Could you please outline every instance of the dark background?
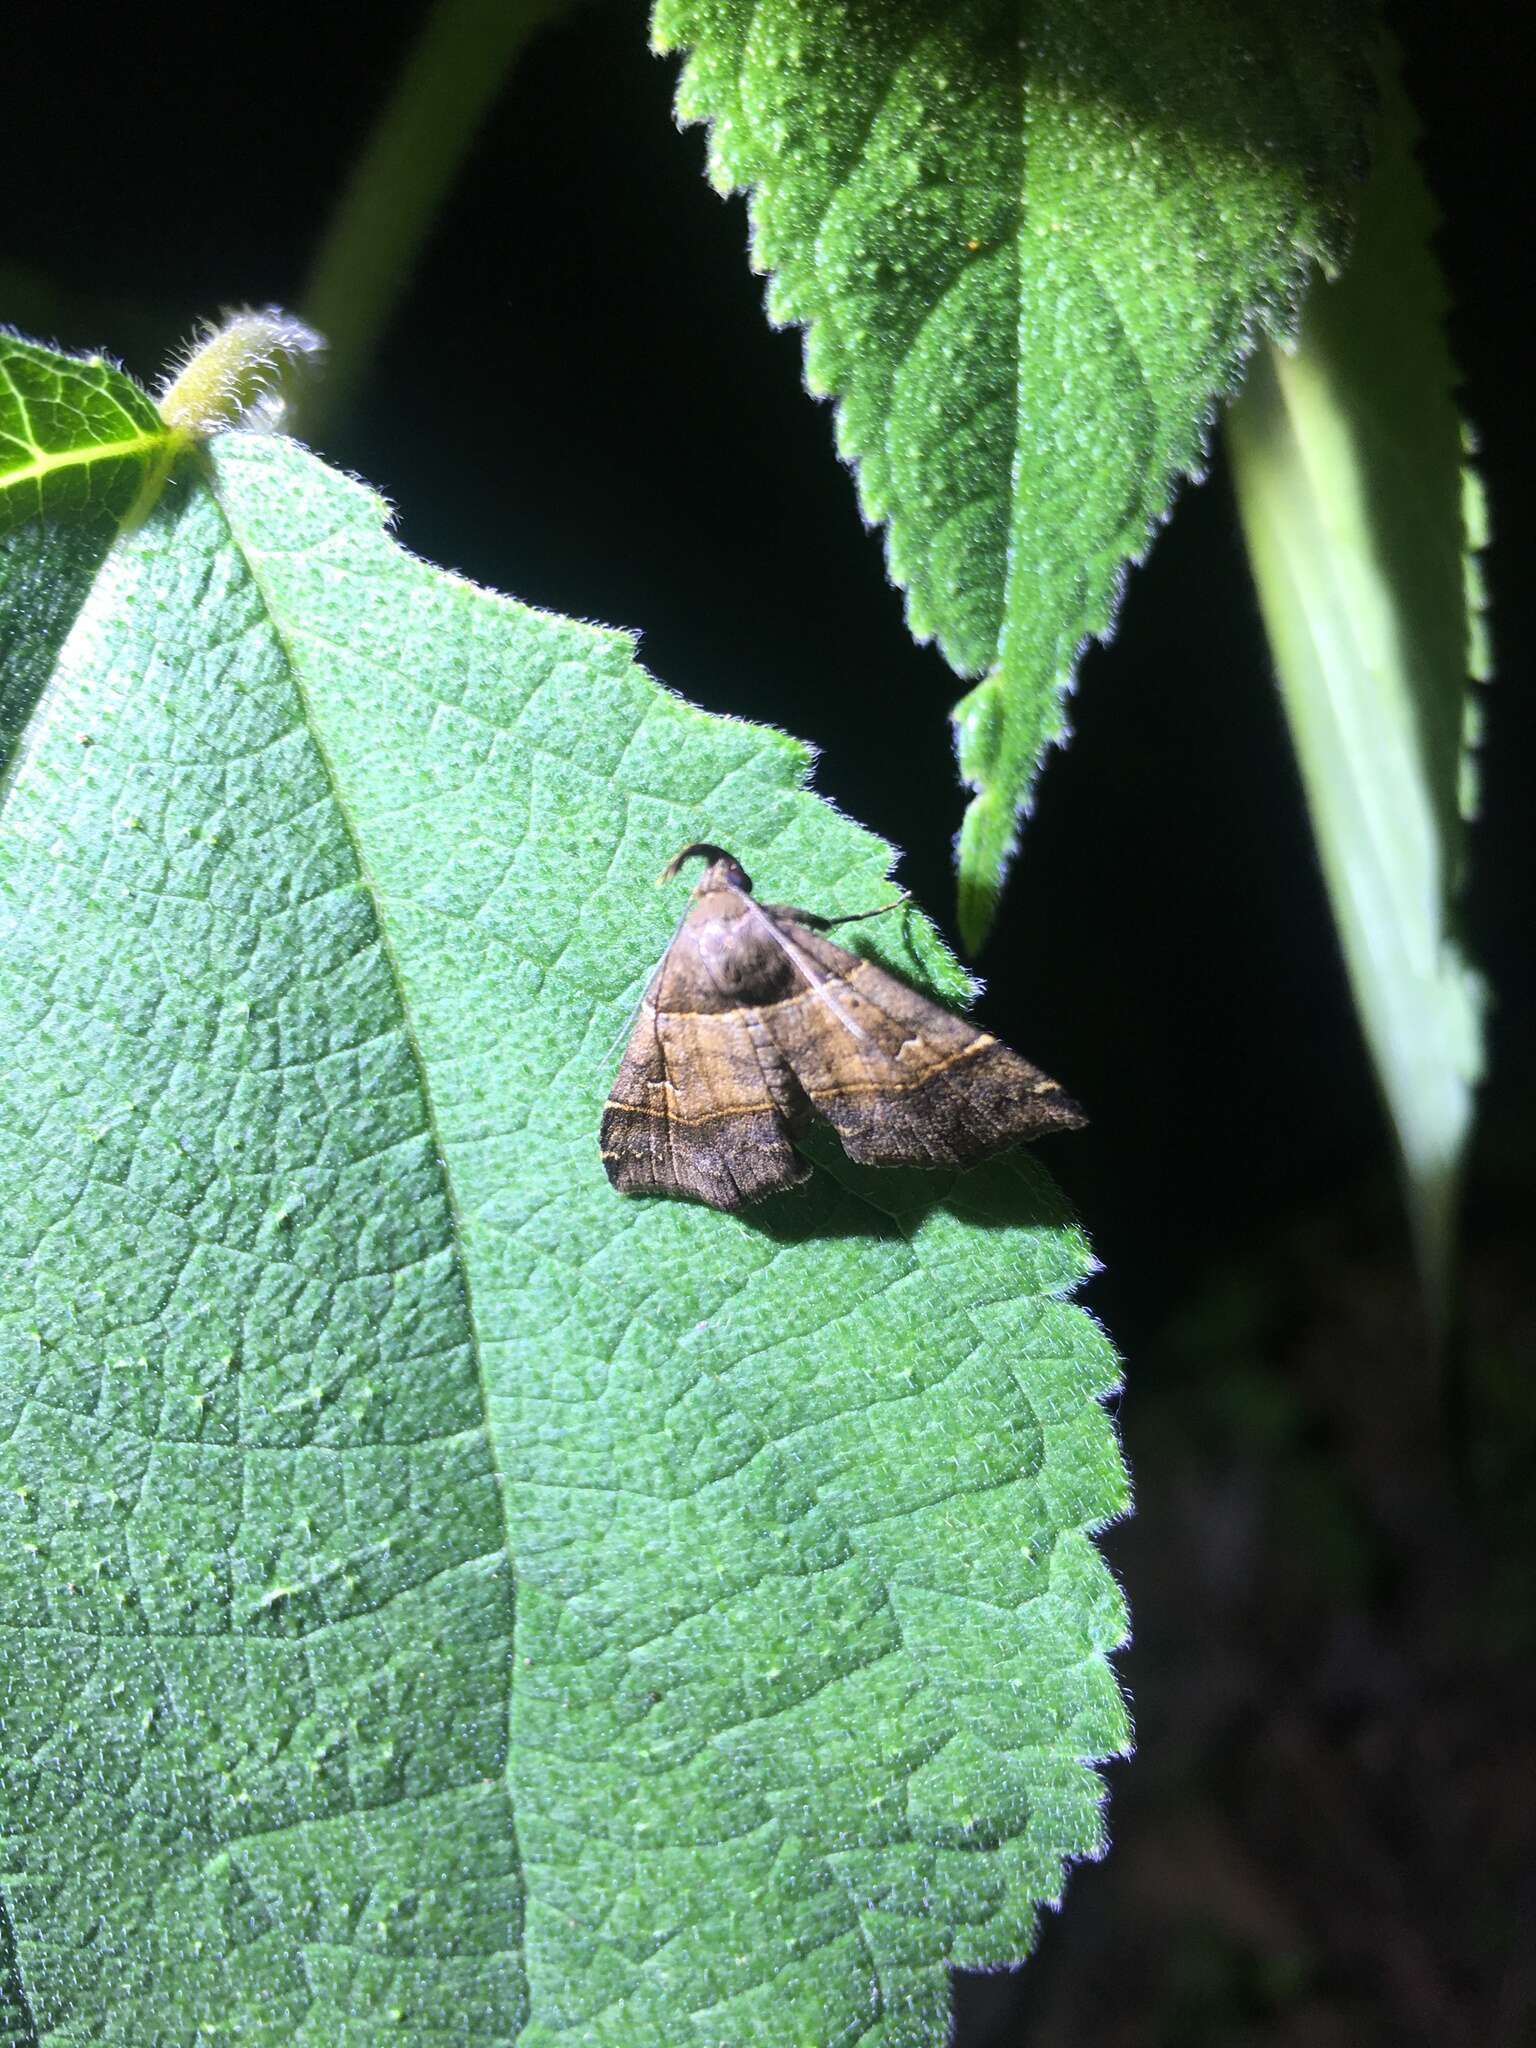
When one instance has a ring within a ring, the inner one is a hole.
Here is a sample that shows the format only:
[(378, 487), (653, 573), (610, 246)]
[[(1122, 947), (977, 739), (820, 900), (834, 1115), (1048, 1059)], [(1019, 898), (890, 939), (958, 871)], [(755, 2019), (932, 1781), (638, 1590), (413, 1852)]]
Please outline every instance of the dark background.
[[(1095, 1121), (1051, 1156), (1106, 1262), (1088, 1297), (1130, 1362), (1121, 1420), (1140, 1510), (1106, 1545), (1134, 1603), (1138, 1638), (1121, 1663), (1138, 1710), (1139, 1757), (1111, 1771), (1113, 1855), (1076, 1875), (1024, 1972), (959, 1985), (961, 2044), (1492, 2044), (1536, 2040), (1531, 1481), (1536, 1458), (1532, 1266), (1532, 756), (1526, 122), (1533, 73), (1490, 10), (1420, 5), (1397, 14), (1441, 209), (1467, 407), (1483, 431), (1496, 541), (1489, 563), (1496, 649), (1468, 925), (1495, 992), (1491, 1072), (1468, 1195), (1462, 1304), (1445, 1358), (1426, 1348), (1384, 1124), (1348, 999), (1219, 456), (1130, 586), (1116, 641), (1084, 664), (1071, 749), (1052, 760), (985, 971), (985, 1019), (1066, 1081)], [(364, 393), (324, 431), (323, 451), (386, 491), (413, 550), (544, 607), (643, 629), (646, 664), (706, 707), (773, 721), (820, 746), (819, 789), (907, 850), (900, 877), (950, 925), (949, 841), (960, 814), (945, 713), (956, 689), (935, 652), (914, 648), (831, 444), (831, 415), (802, 394), (799, 337), (769, 332), (745, 257), (745, 211), (704, 184), (702, 132), (672, 127), (672, 66), (649, 55), (642, 8), (605, 0), (566, 14), (523, 55), (454, 189)], [(365, 7), (101, 14), (25, 5), (9, 15), (0, 318), (71, 347), (106, 346), (148, 382), (197, 319), (235, 302), (298, 304), (315, 238), (422, 18), (420, 0)]]

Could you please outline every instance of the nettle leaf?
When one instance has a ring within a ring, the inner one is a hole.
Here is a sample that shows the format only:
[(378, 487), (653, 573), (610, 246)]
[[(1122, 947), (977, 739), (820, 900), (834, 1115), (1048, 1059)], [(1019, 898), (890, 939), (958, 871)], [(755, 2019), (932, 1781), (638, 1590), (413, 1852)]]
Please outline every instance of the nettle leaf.
[(1151, 13), (1137, 0), (1048, 0), (1028, 10), (996, 0), (658, 0), (656, 46), (690, 52), (677, 98), (682, 117), (710, 121), (710, 174), (720, 189), (750, 188), (753, 263), (768, 274), (770, 318), (805, 325), (808, 387), (836, 399), (838, 448), (855, 467), (865, 518), (886, 524), (889, 566), (917, 638), (934, 638), (958, 675), (983, 679), (955, 711), (960, 772), (974, 792), (959, 842), (961, 929), (969, 946), (984, 938), (1042, 752), (1065, 734), (1064, 699), (1086, 638), (1110, 631), (1126, 566), (1143, 555), (1181, 477), (1200, 472), (1214, 400), (1231, 389), (1259, 331), (1289, 331), (1308, 261), (1338, 262), (1361, 158), (1361, 81), (1351, 0), (1297, 7), (1180, 0)]
[(205, 327), (155, 404), (134, 380), (101, 356), (74, 357), (0, 331), (0, 794), (32, 711), (48, 682), (62, 644), (120, 530), (150, 510), (179, 457), (214, 430), (258, 417), (271, 425), (281, 416), (283, 371), (298, 357), (322, 347), (318, 335), (276, 309), (239, 311)]
[(1456, 399), (1458, 376), (1446, 335), (1448, 294), (1431, 247), (1437, 215), (1413, 153), (1418, 130), (1393, 63), (1387, 65), (1377, 168), (1363, 200), (1357, 250), (1345, 278), (1312, 294), (1293, 351), (1265, 350), (1228, 422), (1238, 503), (1351, 985), (1397, 1142), (1425, 1294), (1435, 1322), (1443, 1327), (1451, 1292), (1459, 1189), (1483, 1059), (1483, 983), (1461, 947), (1459, 905), (1467, 862), (1467, 818), (1476, 811), (1475, 742), (1481, 711), (1468, 685), (1492, 674), (1479, 552), (1487, 539), (1487, 510)]
[(114, 527), (164, 473), (176, 441), (150, 397), (120, 370), (102, 357), (69, 357), (0, 331), (0, 536), (38, 514), (54, 521), (110, 522)]
[[(1065, 1298), (1089, 1267), (1085, 1245), (1037, 1164), (1014, 1158), (960, 1179), (854, 1171), (828, 1146), (809, 1189), (737, 1218), (613, 1192), (595, 1138), (619, 1039), (682, 900), (653, 886), (661, 860), (696, 835), (732, 844), (768, 890), (836, 910), (880, 901), (890, 851), (806, 791), (807, 750), (775, 733), (695, 711), (643, 674), (629, 637), (530, 611), (413, 560), (385, 536), (379, 499), (275, 437), (216, 438), (103, 561), (40, 683), (0, 810), (0, 1696), (10, 1993), (22, 2039), (103, 2043), (453, 2041), (656, 2048), (939, 2043), (948, 2027), (946, 1967), (1019, 1957), (1068, 1860), (1102, 1847), (1096, 1760), (1126, 1748), (1127, 1720), (1106, 1656), (1125, 1636), (1122, 1602), (1090, 1539), (1127, 1501), (1106, 1397), (1117, 1365), (1096, 1325)], [(956, 995), (965, 981), (917, 918), (912, 935), (860, 926), (893, 963)]]
[(60, 649), (117, 536), (119, 521), (103, 508), (96, 516), (61, 528), (32, 519), (0, 536), (0, 795), (41, 691), (46, 687)]

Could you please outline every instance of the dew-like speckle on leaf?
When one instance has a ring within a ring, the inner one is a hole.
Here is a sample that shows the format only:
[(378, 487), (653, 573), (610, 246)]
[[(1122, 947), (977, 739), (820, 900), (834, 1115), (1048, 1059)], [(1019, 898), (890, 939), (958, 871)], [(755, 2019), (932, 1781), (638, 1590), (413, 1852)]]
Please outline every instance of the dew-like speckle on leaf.
[(1127, 564), (1143, 555), (1181, 477), (1199, 472), (1214, 401), (1233, 387), (1258, 331), (1289, 328), (1309, 264), (1339, 261), (1362, 156), (1362, 13), (1353, 0), (1212, 7), (1203, 0), (1047, 0), (1030, 11), (996, 0), (658, 0), (657, 46), (687, 51), (678, 109), (710, 124), (711, 178), (751, 192), (752, 248), (775, 322), (804, 324), (809, 389), (837, 400), (837, 446), (854, 467), (865, 517), (885, 524), (891, 575), (906, 592), (910, 626), (967, 679), (996, 674), (999, 712), (984, 751), (960, 721), (960, 771), (976, 793), (960, 838), (961, 929), (971, 945), (984, 937), (1042, 753), (1065, 733), (1065, 701), (1084, 639), (1109, 632)]

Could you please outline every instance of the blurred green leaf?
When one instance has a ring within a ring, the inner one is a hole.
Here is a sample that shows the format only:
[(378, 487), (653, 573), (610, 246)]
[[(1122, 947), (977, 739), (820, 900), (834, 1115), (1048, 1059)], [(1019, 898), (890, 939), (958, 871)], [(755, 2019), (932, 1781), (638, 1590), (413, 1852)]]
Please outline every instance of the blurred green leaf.
[[(889, 850), (806, 791), (807, 751), (778, 734), (693, 710), (638, 669), (629, 637), (534, 612), (423, 565), (386, 538), (379, 499), (277, 438), (226, 434), (105, 558), (36, 684), (0, 821), (0, 1711), (6, 1909), (23, 2038), (102, 2043), (524, 2043), (526, 2048), (763, 2048), (943, 2041), (948, 1967), (1019, 1957), (1068, 1860), (1103, 1844), (1093, 1760), (1124, 1749), (1128, 1726), (1106, 1655), (1124, 1636), (1122, 1603), (1089, 1538), (1127, 1499), (1105, 1396), (1117, 1365), (1092, 1321), (1065, 1300), (1089, 1258), (1042, 1171), (1021, 1159), (957, 1179), (853, 1170), (828, 1146), (810, 1187), (741, 1217), (614, 1194), (595, 1137), (619, 1037), (680, 906), (652, 877), (681, 841), (703, 834), (736, 847), (769, 892), (835, 911), (881, 900)], [(965, 981), (917, 918), (870, 941), (953, 996)]]
[(1234, 471), (1248, 547), (1354, 998), (1397, 1140), (1421, 1271), (1434, 1318), (1443, 1317), (1453, 1261), (1457, 1196), (1482, 1062), (1482, 989), (1458, 939), (1456, 906), (1466, 863), (1466, 818), (1475, 805), (1476, 708), (1467, 683), (1491, 672), (1476, 551), (1486, 542), (1486, 515), (1455, 396), (1458, 378), (1446, 337), (1447, 294), (1430, 245), (1437, 218), (1413, 154), (1414, 121), (1394, 72), (1385, 81), (1378, 168), (1365, 195), (1355, 256), (1344, 279), (1312, 293), (1294, 351), (1266, 350), (1228, 419)]
[(1308, 259), (1338, 260), (1361, 152), (1357, 10), (1349, 4), (1293, 7), (1186, 0), (1151, 11), (1137, 0), (1053, 0), (1026, 13), (1000, 1), (658, 0), (655, 42), (690, 52), (678, 97), (682, 115), (711, 122), (710, 174), (719, 188), (750, 187), (754, 265), (768, 273), (770, 318), (805, 324), (808, 386), (837, 400), (838, 449), (855, 466), (865, 518), (886, 524), (890, 574), (905, 590), (913, 634), (936, 640), (958, 675), (984, 678), (955, 712), (961, 776), (974, 791), (959, 845), (961, 933), (972, 948), (984, 938), (1042, 752), (1065, 733), (1064, 703), (1085, 639), (1110, 631), (1127, 565), (1143, 555), (1181, 477), (1199, 472), (1214, 399), (1231, 389), (1258, 330), (1288, 331)]

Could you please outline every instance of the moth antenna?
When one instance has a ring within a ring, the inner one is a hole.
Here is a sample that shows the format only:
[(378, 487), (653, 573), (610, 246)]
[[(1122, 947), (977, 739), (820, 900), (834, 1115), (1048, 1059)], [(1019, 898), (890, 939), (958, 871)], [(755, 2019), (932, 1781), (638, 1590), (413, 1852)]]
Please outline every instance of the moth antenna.
[(734, 857), (716, 844), (705, 842), (694, 842), (687, 845), (666, 864), (658, 878), (658, 886), (674, 878), (689, 859), (697, 857), (711, 864), (721, 861), (734, 861)]
[[(652, 988), (657, 982), (673, 946), (687, 921), (689, 912), (685, 909), (674, 927), (657, 967), (641, 985), (641, 991), (629, 1012), (627, 1020), (608, 1048), (604, 1056), (605, 1063), (630, 1035)], [(658, 880), (666, 880), (665, 875)]]
[(605, 1066), (612, 1059), (613, 1055), (632, 1035), (635, 1023), (641, 1012), (649, 986), (649, 981), (643, 985), (640, 994), (631, 1008), (625, 1021), (601, 1057)]

